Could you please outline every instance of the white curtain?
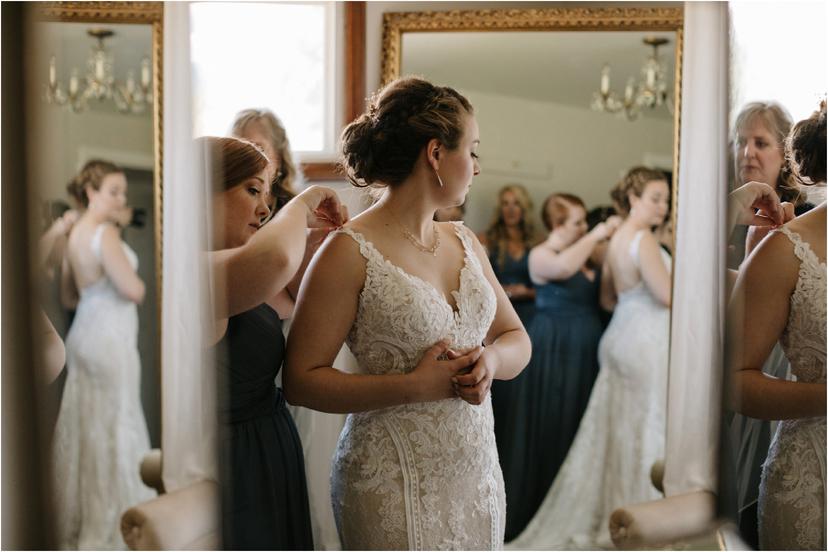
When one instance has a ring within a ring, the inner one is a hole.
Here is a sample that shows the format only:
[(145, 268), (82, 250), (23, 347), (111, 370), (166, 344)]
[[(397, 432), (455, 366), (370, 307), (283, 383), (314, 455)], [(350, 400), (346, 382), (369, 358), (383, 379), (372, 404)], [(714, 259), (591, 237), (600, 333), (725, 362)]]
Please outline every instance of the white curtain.
[(726, 2), (686, 2), (685, 9), (678, 203), (672, 320), (664, 488), (667, 496), (702, 490), (716, 491), (718, 463), (717, 457), (721, 405), (723, 345), (724, 338), (727, 163), (728, 79), (728, 7)]
[(166, 490), (171, 491), (203, 479), (217, 479), (217, 443), (216, 390), (212, 350), (204, 347), (202, 322), (213, 319), (207, 299), (208, 275), (203, 264), (204, 238), (208, 222), (207, 192), (192, 137), (189, 3), (167, 2), (164, 10), (163, 181), (163, 233), (162, 434), (163, 478)]

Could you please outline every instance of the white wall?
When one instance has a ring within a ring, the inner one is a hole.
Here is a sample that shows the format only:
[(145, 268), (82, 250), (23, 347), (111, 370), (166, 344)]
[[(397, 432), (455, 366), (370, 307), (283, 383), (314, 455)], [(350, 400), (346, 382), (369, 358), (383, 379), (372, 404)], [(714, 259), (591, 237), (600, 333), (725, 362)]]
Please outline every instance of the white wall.
[(654, 158), (662, 158), (669, 163), (661, 168), (670, 168), (672, 161), (672, 121), (643, 117), (633, 122), (604, 113), (564, 105), (498, 96), (470, 90), (463, 90), (474, 106), (480, 130), (481, 142), (480, 149), (482, 172), (475, 180), (467, 202), (467, 224), (476, 231), (484, 230), (495, 208), (498, 189), (507, 183), (518, 183), (527, 187), (534, 201), (536, 218), (543, 200), (552, 192), (568, 192), (582, 197), (588, 208), (610, 204), (609, 191), (628, 168)]

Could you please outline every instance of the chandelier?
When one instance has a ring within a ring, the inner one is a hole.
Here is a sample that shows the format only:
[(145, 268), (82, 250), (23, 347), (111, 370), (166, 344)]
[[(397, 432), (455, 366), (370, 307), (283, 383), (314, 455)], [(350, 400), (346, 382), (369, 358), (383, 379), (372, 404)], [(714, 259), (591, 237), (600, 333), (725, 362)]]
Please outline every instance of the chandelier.
[(601, 72), (600, 89), (594, 93), (591, 108), (596, 111), (602, 111), (612, 113), (623, 113), (629, 121), (637, 119), (642, 109), (647, 108), (653, 110), (664, 106), (672, 115), (674, 111), (673, 102), (667, 90), (668, 86), (665, 76), (665, 71), (659, 59), (658, 52), (659, 46), (669, 43), (669, 39), (663, 38), (648, 37), (643, 39), (644, 44), (652, 47), (652, 54), (645, 62), (641, 70), (641, 80), (636, 84), (634, 76), (628, 79), (623, 98), (619, 98), (617, 94), (610, 89), (610, 68), (608, 64), (604, 65)]
[(85, 111), (89, 106), (90, 101), (96, 100), (100, 103), (111, 99), (119, 112), (139, 114), (144, 112), (153, 101), (151, 86), (151, 67), (149, 58), (144, 55), (140, 67), (140, 81), (136, 80), (135, 71), (131, 69), (127, 71), (126, 80), (121, 82), (114, 79), (114, 59), (112, 54), (106, 47), (104, 41), (115, 34), (112, 30), (95, 28), (87, 30), (87, 34), (96, 39), (97, 43), (92, 48), (87, 61), (86, 73), (82, 80), (77, 67), (72, 68), (68, 84), (65, 88), (57, 79), (56, 57), (52, 54), (49, 63), (48, 83), (46, 87), (45, 98), (46, 102), (60, 106), (65, 106), (75, 113)]

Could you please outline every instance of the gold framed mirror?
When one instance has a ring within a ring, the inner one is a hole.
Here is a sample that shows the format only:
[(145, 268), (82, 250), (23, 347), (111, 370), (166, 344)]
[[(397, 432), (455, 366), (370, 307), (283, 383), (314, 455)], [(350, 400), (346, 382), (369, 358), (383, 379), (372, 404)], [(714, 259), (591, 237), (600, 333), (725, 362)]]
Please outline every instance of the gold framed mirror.
[[(151, 449), (161, 447), (161, 397), (163, 153), (163, 2), (47, 2), (30, 7), (26, 23), (24, 61), (26, 170), (32, 242), (38, 244), (38, 260), (49, 252), (36, 273), (41, 283), (37, 306), (64, 345), (64, 367), (38, 401), (49, 405), (49, 496), (55, 511), (55, 546), (62, 548), (122, 548), (119, 519), (124, 510), (157, 494), (140, 479), (139, 467)], [(82, 522), (72, 513), (84, 509)]]
[[(491, 397), (496, 440), (506, 496), (505, 539), (515, 549), (603, 548), (609, 544), (608, 518), (617, 507), (660, 498), (650, 479), (651, 467), (663, 460), (666, 440), (665, 413), (669, 364), (672, 235), (652, 231), (675, 227), (681, 102), (681, 72), (684, 16), (682, 7), (622, 8), (574, 8), (547, 3), (548, 8), (385, 13), (381, 77), (383, 85), (403, 75), (415, 75), (455, 89), (470, 101), (480, 133), (480, 169), (466, 197), (461, 219), (488, 246), (491, 265), (521, 318), (533, 345), (532, 360), (517, 378), (492, 384)], [(595, 227), (612, 206), (625, 216), (614, 239), (599, 253), (606, 237), (587, 236), (591, 212), (597, 212)], [(638, 249), (649, 229), (654, 239), (646, 238), (659, 279), (658, 288), (644, 281)], [(634, 166), (658, 170), (637, 171), (639, 181), (615, 196), (610, 193)], [(643, 203), (648, 188), (661, 206), (654, 217), (631, 205)], [(564, 271), (561, 257), (579, 247), (582, 256)], [(604, 286), (595, 282), (609, 282), (616, 302), (604, 301)], [(599, 306), (614, 313), (598, 322), (591, 318)], [(602, 484), (587, 483), (585, 473), (603, 473)], [(630, 439), (603, 448), (619, 433)], [(631, 428), (649, 428), (646, 436)]]
[[(661, 127), (656, 144), (651, 142), (638, 158), (628, 156), (627, 166), (600, 176), (600, 193), (608, 192), (623, 174), (623, 170), (634, 165), (656, 167), (670, 174), (677, 184), (681, 95), (681, 71), (683, 40), (683, 7), (628, 8), (582, 8), (554, 7), (537, 9), (502, 9), (459, 11), (390, 12), (384, 14), (383, 25), (381, 81), (382, 85), (404, 74), (419, 74), (470, 93), (473, 104), (476, 91), (537, 101), (546, 100), (534, 92), (477, 78), (474, 74), (503, 72), (514, 81), (531, 74), (531, 68), (513, 69), (506, 54), (497, 54), (510, 50), (517, 56), (529, 54), (533, 62), (546, 63), (543, 58), (555, 58), (560, 77), (565, 81), (567, 72), (575, 73), (581, 82), (568, 82), (566, 88), (580, 87), (583, 100), (580, 107), (571, 90), (561, 94), (560, 103), (589, 110), (590, 90), (599, 90), (602, 64), (612, 59), (612, 88), (623, 94), (623, 76), (632, 76), (650, 52), (644, 41), (654, 38), (667, 41), (658, 52), (667, 70), (666, 80), (672, 96), (672, 111), (655, 113)], [(489, 162), (489, 168), (497, 172), (501, 182), (531, 178), (552, 185), (558, 192), (562, 184), (556, 179), (571, 180), (576, 171), (559, 171), (559, 167), (538, 165), (529, 160), (499, 155), (492, 167), (492, 156), (483, 151)], [(488, 221), (493, 206), (490, 202), (476, 209), (472, 202), (467, 206), (468, 222), (476, 232)], [(530, 85), (554, 97), (557, 86), (553, 78), (543, 82), (534, 76)], [(641, 122), (653, 118), (648, 111), (627, 127), (640, 133)], [(491, 194), (494, 188), (486, 181), (487, 162), (485, 158), (480, 188)], [(598, 189), (595, 195), (584, 197), (588, 209), (596, 205)], [(456, 53), (464, 50), (473, 52), (474, 62)], [(439, 59), (448, 66), (441, 69), (429, 60)], [(539, 192), (532, 194), (536, 207), (543, 198)], [(672, 185), (672, 205), (676, 204), (677, 186)], [(480, 121), (482, 133), (486, 134), (485, 121)], [(629, 57), (624, 63), (619, 61), (623, 54)], [(674, 228), (676, 208), (672, 212)], [(464, 48), (451, 47), (463, 44)]]

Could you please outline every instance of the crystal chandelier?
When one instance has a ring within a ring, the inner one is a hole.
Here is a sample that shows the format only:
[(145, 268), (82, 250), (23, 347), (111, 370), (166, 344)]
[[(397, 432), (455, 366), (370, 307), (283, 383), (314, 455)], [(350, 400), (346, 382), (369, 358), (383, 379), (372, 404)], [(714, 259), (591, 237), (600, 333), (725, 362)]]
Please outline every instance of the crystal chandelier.
[(629, 121), (637, 119), (642, 109), (647, 108), (652, 110), (664, 106), (672, 115), (674, 111), (673, 103), (667, 89), (668, 85), (665, 79), (665, 71), (658, 57), (658, 48), (670, 41), (666, 38), (647, 37), (643, 39), (644, 43), (653, 48), (652, 54), (645, 62), (641, 70), (641, 80), (637, 84), (632, 76), (628, 79), (623, 99), (610, 89), (610, 68), (608, 64), (604, 65), (601, 73), (600, 90), (594, 93), (591, 108), (596, 111), (602, 111), (612, 113), (623, 113)]
[(112, 100), (117, 110), (122, 113), (142, 114), (153, 101), (151, 86), (151, 69), (149, 57), (143, 56), (140, 68), (140, 81), (136, 80), (134, 69), (128, 70), (126, 80), (121, 82), (115, 80), (113, 71), (114, 63), (113, 54), (105, 47), (104, 40), (114, 35), (112, 30), (95, 28), (88, 30), (87, 34), (96, 39), (97, 43), (92, 47), (87, 63), (87, 71), (82, 83), (77, 67), (72, 69), (68, 85), (65, 89), (57, 79), (56, 57), (52, 54), (49, 64), (48, 83), (46, 87), (45, 98), (47, 103), (67, 107), (77, 114), (87, 109), (91, 100), (99, 101)]

